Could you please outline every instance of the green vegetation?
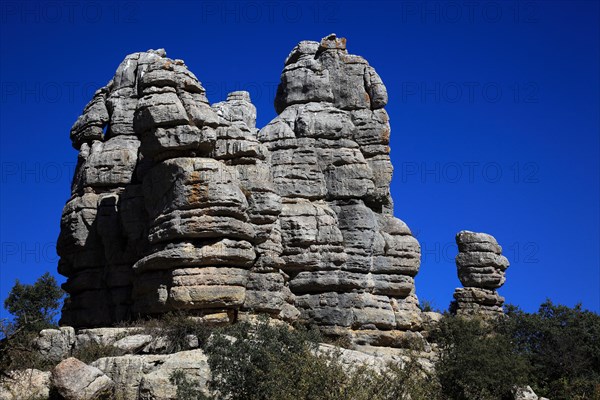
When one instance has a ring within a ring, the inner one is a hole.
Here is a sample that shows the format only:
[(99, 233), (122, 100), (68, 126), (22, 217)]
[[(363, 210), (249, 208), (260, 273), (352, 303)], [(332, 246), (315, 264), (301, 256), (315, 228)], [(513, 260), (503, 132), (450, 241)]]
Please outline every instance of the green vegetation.
[(171, 384), (176, 385), (176, 398), (179, 400), (206, 400), (210, 399), (198, 388), (198, 382), (194, 380), (189, 378), (182, 370), (178, 370), (173, 372), (169, 378)]
[(350, 399), (357, 400), (387, 400), (397, 399), (428, 400), (437, 398), (437, 386), (435, 381), (424, 373), (416, 362), (409, 362), (402, 368), (391, 364), (388, 369), (378, 372), (363, 365), (347, 365), (342, 362), (340, 351), (318, 352), (319, 343), (323, 341), (318, 332), (300, 327), (293, 329), (285, 325), (272, 323), (266, 318), (261, 318), (255, 323), (242, 322), (218, 331), (206, 342), (205, 351), (214, 377), (209, 386), (211, 397), (202, 394), (194, 386), (194, 382), (178, 371), (170, 377), (178, 388), (178, 399), (212, 399), (227, 398), (233, 400), (294, 400), (299, 399), (322, 400)]
[[(180, 370), (172, 374), (171, 382), (176, 385), (178, 398), (184, 400), (201, 400), (225, 398), (233, 400), (289, 400), (293, 399), (322, 400), (385, 400), (389, 399), (434, 400), (510, 400), (515, 385), (530, 385), (538, 395), (555, 400), (600, 400), (600, 315), (583, 309), (580, 305), (571, 308), (546, 301), (535, 314), (526, 313), (514, 306), (506, 306), (507, 317), (499, 320), (464, 319), (447, 312), (429, 337), (430, 342), (439, 349), (435, 375), (427, 374), (414, 357), (400, 366), (391, 364), (378, 372), (361, 364), (351, 365), (344, 362), (341, 348), (336, 351), (319, 351), (319, 344), (325, 341), (317, 331), (298, 326), (292, 328), (264, 317), (252, 323), (242, 322), (222, 328), (210, 328), (183, 313), (170, 313), (157, 320), (137, 321), (128, 324), (156, 337), (165, 337), (164, 346), (157, 350), (166, 354), (188, 349), (192, 336), (206, 353), (213, 377), (206, 390)], [(0, 374), (16, 369), (33, 368), (48, 370), (54, 365), (34, 351), (31, 343), (41, 329), (52, 327), (62, 295), (56, 281), (46, 273), (32, 285), (16, 283), (3, 305), (14, 315), (14, 322), (3, 322), (0, 346)], [(109, 345), (90, 344), (77, 349), (75, 356), (86, 363), (102, 357), (120, 355), (121, 351)], [(349, 343), (335, 342), (336, 346), (351, 347)]]
[(437, 342), (440, 348), (440, 359), (436, 366), (437, 376), (440, 381), (445, 399), (458, 400), (510, 399), (512, 384), (530, 385), (538, 395), (555, 400), (600, 400), (600, 315), (582, 309), (581, 304), (572, 308), (554, 304), (550, 301), (545, 301), (536, 313), (526, 313), (514, 306), (506, 306), (507, 317), (497, 321), (466, 320), (449, 314), (445, 315), (431, 339)]

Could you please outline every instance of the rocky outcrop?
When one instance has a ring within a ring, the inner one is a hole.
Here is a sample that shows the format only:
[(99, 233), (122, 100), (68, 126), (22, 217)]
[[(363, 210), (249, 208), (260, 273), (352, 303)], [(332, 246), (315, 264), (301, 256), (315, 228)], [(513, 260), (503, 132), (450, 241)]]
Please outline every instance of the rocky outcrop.
[(421, 316), (413, 282), (420, 263), (420, 246), (405, 223), (394, 217), (389, 187), (393, 169), (389, 155), (390, 124), (386, 111), (387, 91), (376, 71), (361, 57), (347, 53), (345, 39), (331, 35), (318, 42), (301, 41), (287, 57), (274, 103), (279, 115), (262, 129), (256, 129), (256, 110), (247, 92), (233, 92), (222, 102), (210, 105), (200, 82), (181, 61), (167, 58), (163, 49), (128, 55), (109, 84), (98, 90), (70, 131), (73, 145), (79, 152), (79, 162), (72, 186), (72, 196), (64, 208), (58, 245), (59, 271), (69, 278), (63, 288), (70, 294), (60, 322), (78, 327), (108, 326), (122, 320), (181, 309), (196, 316), (235, 322), (240, 313), (264, 313), (285, 321), (299, 320), (318, 325), (328, 334), (348, 336), (360, 344), (394, 345), (403, 341), (403, 332), (421, 330)]
[(505, 272), (509, 265), (507, 258), (502, 255), (502, 249), (493, 236), (483, 233), (477, 233), (469, 231), (461, 231), (456, 236), (459, 253), (456, 258), (456, 262), (459, 279), (464, 287), (456, 289), (454, 293), (455, 305), (455, 311), (458, 315), (492, 317), (502, 315), (503, 311), (502, 306), (505, 299), (497, 293), (496, 289), (500, 288), (505, 283)]

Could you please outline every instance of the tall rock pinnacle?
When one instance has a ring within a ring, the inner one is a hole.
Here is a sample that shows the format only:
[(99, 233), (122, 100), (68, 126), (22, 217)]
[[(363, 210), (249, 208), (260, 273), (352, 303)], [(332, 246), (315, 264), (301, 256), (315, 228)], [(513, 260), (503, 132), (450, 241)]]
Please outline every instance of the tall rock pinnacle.
[(478, 315), (485, 317), (492, 317), (504, 314), (502, 307), (505, 299), (495, 291), (505, 283), (505, 271), (509, 265), (507, 258), (502, 255), (502, 249), (493, 236), (483, 233), (477, 233), (469, 231), (461, 231), (456, 236), (459, 253), (456, 258), (456, 262), (459, 279), (464, 287), (455, 289), (454, 296), (456, 303), (456, 310), (457, 315), (470, 316)]

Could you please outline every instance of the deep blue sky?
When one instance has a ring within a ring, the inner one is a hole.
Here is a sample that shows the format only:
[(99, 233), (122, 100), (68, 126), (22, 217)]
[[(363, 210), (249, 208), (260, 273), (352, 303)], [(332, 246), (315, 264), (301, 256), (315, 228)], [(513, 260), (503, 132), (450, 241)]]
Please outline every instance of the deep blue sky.
[(533, 312), (546, 297), (569, 306), (581, 301), (585, 307), (600, 312), (599, 161), (599, 7), (596, 1), (468, 2), (416, 1), (344, 2), (323, 1), (183, 2), (35, 2), (3, 1), (0, 5), (0, 76), (1, 242), (0, 299), (4, 299), (16, 278), (30, 283), (47, 270), (57, 275), (54, 245), (77, 154), (70, 145), (69, 130), (96, 88), (105, 85), (126, 53), (164, 47), (171, 58), (182, 58), (207, 88), (210, 102), (222, 101), (230, 90), (248, 89), (258, 109), (258, 126), (263, 126), (274, 117), (273, 97), (285, 57), (299, 40), (317, 40), (332, 32), (347, 38), (349, 52), (364, 56), (377, 70), (388, 89), (392, 136), (392, 159), (396, 169), (392, 186), (396, 215), (408, 223), (423, 247), (423, 263), (417, 279), (417, 294), (440, 308), (446, 308), (458, 283), (454, 262), (454, 234), (461, 229), (489, 232), (498, 239), (511, 263), (506, 284), (500, 291), (509, 301)]

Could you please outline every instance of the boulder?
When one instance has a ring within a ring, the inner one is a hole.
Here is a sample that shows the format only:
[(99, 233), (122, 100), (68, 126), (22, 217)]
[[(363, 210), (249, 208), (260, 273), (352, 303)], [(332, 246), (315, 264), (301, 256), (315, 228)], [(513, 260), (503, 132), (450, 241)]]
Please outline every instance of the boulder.
[(52, 372), (51, 379), (52, 385), (65, 400), (92, 400), (106, 398), (110, 398), (114, 386), (114, 382), (96, 367), (89, 366), (75, 358), (71, 357), (64, 360), (55, 367)]

